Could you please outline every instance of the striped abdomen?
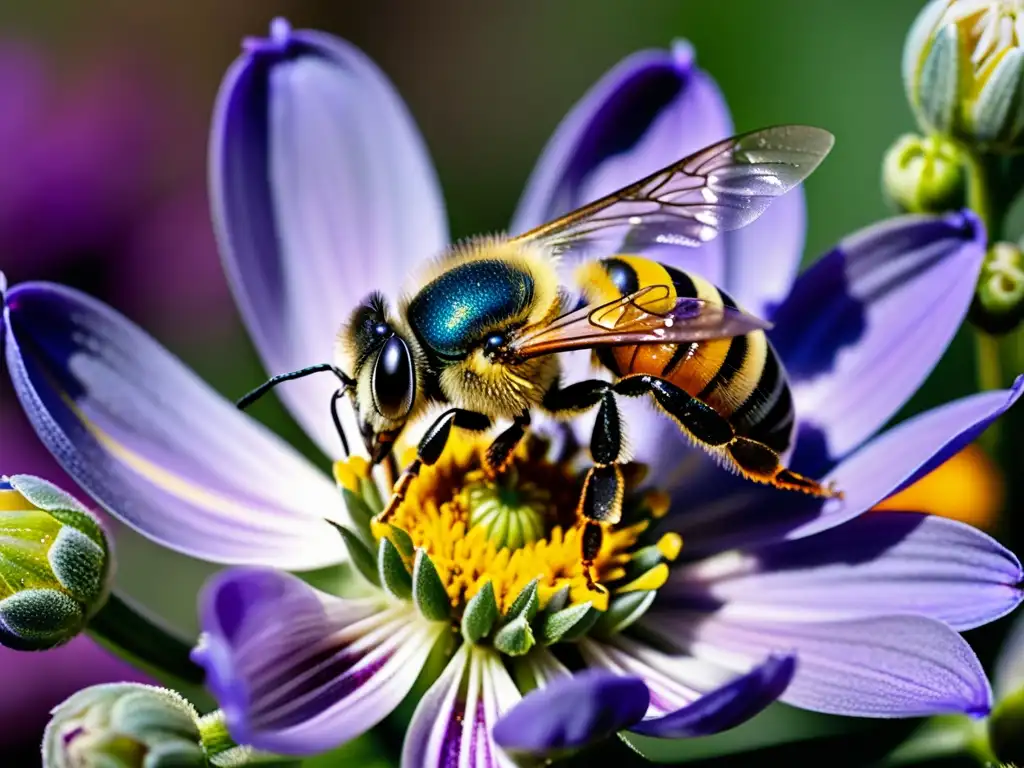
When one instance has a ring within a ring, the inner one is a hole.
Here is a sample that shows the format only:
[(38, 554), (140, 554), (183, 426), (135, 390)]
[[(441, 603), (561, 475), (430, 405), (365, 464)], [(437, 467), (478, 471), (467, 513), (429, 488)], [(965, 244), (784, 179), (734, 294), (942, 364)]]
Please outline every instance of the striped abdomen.
[[(664, 379), (706, 403), (730, 422), (738, 435), (754, 439), (781, 453), (789, 447), (794, 421), (793, 400), (782, 365), (764, 333), (756, 332), (728, 339), (680, 344), (652, 344), (603, 348), (596, 352), (597, 360), (619, 378), (634, 374), (648, 374)], [(576, 277), (590, 302), (604, 303), (651, 285), (668, 285), (671, 295), (664, 301), (674, 303), (677, 297), (694, 297), (735, 307), (734, 299), (704, 279), (669, 266), (639, 256), (618, 256), (585, 264)]]

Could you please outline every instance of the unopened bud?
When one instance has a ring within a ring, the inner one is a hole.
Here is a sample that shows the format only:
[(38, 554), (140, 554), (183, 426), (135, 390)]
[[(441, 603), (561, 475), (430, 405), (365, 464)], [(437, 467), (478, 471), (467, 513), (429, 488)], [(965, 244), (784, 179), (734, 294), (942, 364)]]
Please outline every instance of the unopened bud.
[(906, 134), (898, 139), (886, 153), (883, 164), (883, 185), (886, 193), (892, 202), (904, 212), (915, 213), (938, 213), (962, 208), (966, 199), (966, 178), (961, 150), (953, 142), (938, 135), (923, 137), (913, 134)]
[(998, 242), (991, 245), (984, 261), (971, 314), (972, 321), (983, 330), (993, 334), (1007, 333), (1015, 328), (1024, 315), (1024, 255), (1018, 245), (1005, 242)]
[(908, 96), (920, 124), (927, 130), (950, 134), (991, 151), (1009, 151), (1020, 146), (1024, 132), (1024, 110), (1020, 109), (1019, 93), (1024, 83), (1024, 53), (1022, 35), (1024, 31), (1024, 0), (932, 0), (920, 12), (905, 42), (903, 61), (903, 77)]
[(43, 650), (65, 643), (81, 632), (92, 615), (101, 608), (107, 598), (112, 556), (107, 541), (97, 519), (75, 499), (47, 481), (29, 475), (16, 475), (0, 481), (0, 643), (16, 650)]
[(43, 758), (45, 768), (204, 768), (209, 764), (202, 745), (197, 713), (189, 702), (173, 691), (135, 683), (119, 683), (94, 686), (78, 692), (54, 709), (43, 738)]

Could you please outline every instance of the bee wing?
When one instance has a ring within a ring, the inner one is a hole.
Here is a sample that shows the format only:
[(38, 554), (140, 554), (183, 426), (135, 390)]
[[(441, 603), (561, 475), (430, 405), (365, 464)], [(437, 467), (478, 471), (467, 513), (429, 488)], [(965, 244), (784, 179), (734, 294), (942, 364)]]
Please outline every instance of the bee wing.
[(775, 197), (781, 196), (805, 179), (821, 162), (833, 146), (834, 136), (821, 128), (786, 124), (731, 137), (697, 152), (622, 189), (519, 236), (512, 241), (539, 241), (560, 252), (610, 237), (636, 245), (671, 244), (695, 247), (716, 237), (720, 232), (742, 228), (760, 216)]
[(606, 346), (664, 343), (682, 343), (732, 337), (770, 328), (771, 324), (739, 309), (697, 298), (687, 297), (670, 298), (672, 293), (667, 285), (651, 285), (631, 294), (601, 305), (588, 305), (563, 315), (547, 325), (526, 332), (511, 342), (508, 350), (521, 359), (570, 350)]

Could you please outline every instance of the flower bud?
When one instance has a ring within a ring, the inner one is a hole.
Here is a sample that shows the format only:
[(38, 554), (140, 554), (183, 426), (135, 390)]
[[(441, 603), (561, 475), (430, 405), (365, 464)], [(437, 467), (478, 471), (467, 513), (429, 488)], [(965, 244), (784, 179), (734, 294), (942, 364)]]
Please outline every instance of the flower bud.
[(989, 333), (998, 334), (1012, 331), (1024, 316), (1024, 255), (1018, 245), (1006, 242), (998, 242), (991, 245), (984, 261), (971, 314), (971, 320), (978, 326)]
[(205, 751), (202, 746), (197, 714), (191, 704), (175, 692), (151, 686), (131, 683), (119, 683), (94, 686), (77, 692), (53, 710), (51, 720), (44, 733), (42, 750), (45, 768), (205, 768), (208, 764)]
[(44, 650), (67, 642), (83, 630), (87, 622), (104, 603), (107, 597), (112, 557), (106, 538), (96, 518), (75, 499), (47, 481), (29, 475), (16, 475), (0, 481), (0, 643), (16, 650)]
[(1021, 46), (1024, 29), (1024, 0), (932, 0), (920, 12), (906, 39), (903, 57), (903, 77), (909, 100), (922, 128), (949, 134), (987, 149), (1006, 151), (1020, 146), (1024, 129), (1024, 112), (1019, 107), (1018, 92), (1024, 82), (1024, 51)]
[(906, 134), (898, 139), (886, 153), (883, 163), (883, 184), (885, 192), (892, 202), (904, 212), (915, 213), (938, 213), (962, 208), (966, 199), (966, 176), (960, 150), (954, 143), (938, 135), (923, 137), (913, 134)]

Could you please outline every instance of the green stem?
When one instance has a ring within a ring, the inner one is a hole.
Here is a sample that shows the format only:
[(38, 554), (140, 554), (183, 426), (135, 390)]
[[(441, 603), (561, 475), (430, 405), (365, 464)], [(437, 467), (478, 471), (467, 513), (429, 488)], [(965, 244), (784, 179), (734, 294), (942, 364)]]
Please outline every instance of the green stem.
[(939, 716), (927, 721), (906, 740), (877, 764), (881, 768), (928, 763), (937, 759), (966, 754), (971, 751), (973, 737), (970, 724), (964, 716)]
[(90, 621), (87, 630), (88, 634), (105, 647), (157, 678), (169, 681), (177, 687), (182, 683), (192, 686), (199, 686), (203, 680), (203, 670), (190, 660), (191, 644), (162, 626), (131, 604), (129, 600), (115, 593), (111, 594), (105, 604)]
[(241, 766), (259, 765), (268, 768), (295, 768), (298, 764), (298, 759), (258, 751), (251, 747), (237, 744), (228, 732), (224, 714), (221, 710), (217, 710), (200, 718), (198, 723), (203, 748), (211, 766), (215, 768), (237, 768)]
[[(992, 180), (984, 158), (967, 146), (963, 147), (968, 181), (967, 205), (982, 219), (990, 244), (998, 239), (1002, 225), (1003, 206), (997, 207), (993, 197)], [(986, 332), (975, 328), (976, 364), (978, 384), (982, 391), (998, 389), (1003, 386), (1003, 377), (998, 340)], [(990, 454), (994, 454), (999, 442), (999, 427), (997, 421), (980, 437), (980, 442)]]

